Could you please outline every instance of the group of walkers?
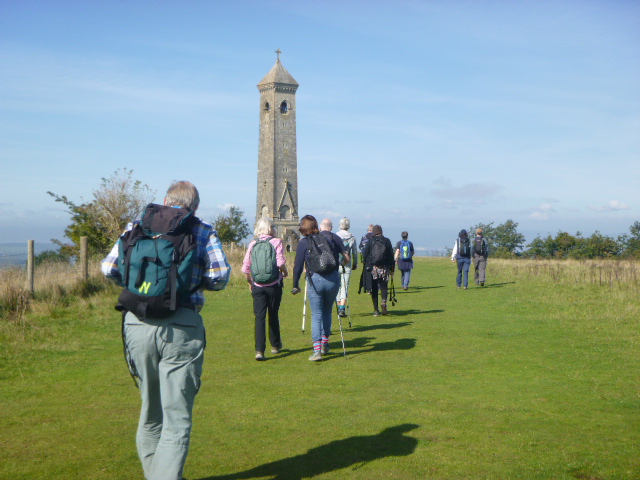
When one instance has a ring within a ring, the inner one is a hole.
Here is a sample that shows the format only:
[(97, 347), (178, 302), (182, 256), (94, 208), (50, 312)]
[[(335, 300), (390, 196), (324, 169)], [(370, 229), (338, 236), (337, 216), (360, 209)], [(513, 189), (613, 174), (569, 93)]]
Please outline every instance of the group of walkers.
[(483, 230), (479, 227), (476, 231), (476, 235), (471, 243), (467, 231), (463, 229), (460, 231), (453, 248), (451, 256), (451, 262), (457, 263), (458, 269), (456, 280), (457, 289), (461, 288), (468, 289), (468, 276), (472, 260), (474, 267), (474, 279), (476, 286), (484, 286), (486, 279), (486, 268), (489, 251), (486, 240), (483, 235)]
[[(231, 268), (213, 226), (195, 216), (200, 200), (198, 190), (189, 181), (171, 183), (162, 205), (149, 204), (140, 218), (131, 222), (102, 263), (102, 272), (124, 288), (115, 308), (122, 312), (122, 333), (126, 361), (140, 392), (142, 404), (136, 439), (138, 453), (146, 478), (152, 480), (181, 480), (189, 447), (194, 400), (200, 386), (206, 340), (201, 310), (205, 302), (203, 290), (220, 291), (228, 285)], [(339, 318), (347, 316), (349, 286), (352, 273), (362, 264), (359, 287), (371, 296), (374, 317), (388, 314), (389, 288), (396, 264), (402, 273), (402, 288), (408, 291), (415, 250), (405, 230), (394, 249), (379, 224), (370, 226), (358, 245), (351, 231), (349, 218), (342, 218), (338, 233), (332, 233), (333, 223), (327, 218), (319, 224), (312, 215), (301, 218), (299, 230), (302, 237), (298, 243), (293, 269), (293, 295), (299, 294), (302, 275), (306, 275), (305, 291), (312, 311), (311, 319), (313, 350), (309, 360), (317, 363), (329, 352), (333, 309), (335, 304)], [(289, 274), (282, 242), (277, 236), (271, 218), (263, 217), (256, 222), (253, 241), (249, 244), (242, 266), (253, 298), (256, 360), (265, 360), (267, 325), (272, 354), (279, 354), (283, 347), (278, 314), (283, 292), (283, 281)], [(484, 286), (487, 249), (480, 229), (472, 246), (466, 231), (462, 229), (454, 247), (452, 261), (458, 261), (457, 286), (467, 288), (469, 267), (472, 256), (476, 267), (476, 284)]]
[[(293, 288), (291, 293), (296, 295), (302, 291), (300, 287), (303, 272), (306, 276), (306, 291), (311, 309), (311, 332), (313, 348), (309, 361), (321, 361), (324, 355), (329, 353), (329, 339), (332, 333), (332, 313), (335, 305), (338, 316), (345, 318), (352, 272), (358, 269), (358, 247), (355, 236), (350, 232), (350, 220), (346, 217), (340, 220), (340, 230), (336, 233), (332, 233), (333, 225), (330, 219), (323, 219), (319, 226), (315, 217), (306, 214), (300, 221), (300, 232), (302, 236), (297, 246), (293, 270)], [(272, 354), (278, 354), (282, 348), (279, 318), (279, 307), (282, 299), (283, 281), (288, 274), (281, 240), (276, 238), (273, 223), (270, 218), (263, 217), (257, 222), (254, 234), (255, 238), (248, 246), (243, 262), (242, 271), (245, 275), (253, 298), (255, 319), (255, 360), (265, 360), (267, 325)], [(415, 249), (408, 239), (408, 233), (404, 231), (394, 253), (389, 239), (383, 236), (382, 228), (378, 225), (370, 225), (368, 233), (362, 237), (359, 245), (362, 267), (359, 292), (363, 290), (371, 295), (374, 317), (388, 314), (389, 282), (393, 275), (396, 262), (402, 272), (402, 288), (408, 290)], [(262, 265), (266, 270), (278, 268), (278, 277), (271, 277), (269, 283), (262, 283), (256, 276)], [(274, 258), (268, 261), (257, 250), (266, 240), (273, 246)]]

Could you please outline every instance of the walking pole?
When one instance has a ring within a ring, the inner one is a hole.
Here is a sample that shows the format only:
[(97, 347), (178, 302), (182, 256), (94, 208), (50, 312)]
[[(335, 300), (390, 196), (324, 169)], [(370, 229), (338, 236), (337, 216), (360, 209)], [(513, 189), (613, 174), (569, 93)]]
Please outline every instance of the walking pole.
[(304, 335), (305, 331), (306, 311), (307, 301), (307, 297), (308, 283), (309, 282), (305, 281), (304, 298), (303, 310), (302, 327), (302, 332)]
[(394, 277), (395, 270), (393, 271), (391, 275), (391, 286), (390, 290), (391, 290), (390, 294), (392, 306), (396, 306), (394, 305), (398, 302), (397, 301), (395, 294)]
[[(343, 349), (343, 353), (345, 357), (345, 359), (348, 359), (346, 352), (345, 344), (344, 339), (343, 331), (341, 322), (341, 318), (338, 314), (339, 324), (340, 330), (342, 343)], [(336, 305), (337, 307), (337, 303), (336, 301)]]
[(349, 285), (346, 285), (345, 280), (344, 282), (345, 276), (345, 271), (343, 266), (342, 276), (342, 280), (345, 285), (346, 303), (346, 307), (347, 313), (349, 320), (349, 327), (351, 328), (352, 326), (350, 312), (349, 292), (348, 289)]

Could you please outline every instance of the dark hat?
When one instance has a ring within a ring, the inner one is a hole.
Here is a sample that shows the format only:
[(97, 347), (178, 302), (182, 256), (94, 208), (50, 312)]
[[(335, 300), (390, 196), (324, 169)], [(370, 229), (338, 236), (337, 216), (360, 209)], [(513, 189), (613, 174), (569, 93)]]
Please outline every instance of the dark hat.
[(459, 234), (459, 237), (467, 237), (468, 235), (466, 230), (464, 229), (462, 229)]
[(374, 225), (372, 230), (372, 234), (375, 235), (382, 235), (382, 227), (379, 225)]

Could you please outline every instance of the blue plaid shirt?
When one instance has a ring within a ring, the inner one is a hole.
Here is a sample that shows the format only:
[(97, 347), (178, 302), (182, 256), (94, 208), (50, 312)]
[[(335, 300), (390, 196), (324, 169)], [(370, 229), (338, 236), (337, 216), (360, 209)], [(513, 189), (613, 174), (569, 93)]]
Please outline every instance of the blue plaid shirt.
[[(201, 285), (201, 289), (197, 290), (191, 297), (192, 303), (200, 310), (205, 302), (203, 289), (216, 291), (223, 290), (227, 285), (230, 277), (231, 269), (216, 232), (210, 224), (199, 219), (197, 223), (194, 223), (193, 232), (197, 246), (197, 255), (198, 261), (194, 266), (192, 275), (191, 288)], [(119, 251), (117, 241), (111, 251), (102, 262), (101, 269), (104, 275), (115, 280), (119, 285), (123, 281), (118, 268), (118, 261)], [(129, 223), (125, 231), (130, 231), (139, 220)]]

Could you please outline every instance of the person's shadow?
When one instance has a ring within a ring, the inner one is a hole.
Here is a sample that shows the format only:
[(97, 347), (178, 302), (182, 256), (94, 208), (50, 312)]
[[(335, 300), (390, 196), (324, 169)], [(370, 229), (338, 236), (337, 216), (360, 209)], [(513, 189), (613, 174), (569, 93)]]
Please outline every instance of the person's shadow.
[(271, 480), (300, 480), (322, 474), (352, 466), (359, 468), (365, 463), (392, 456), (406, 456), (413, 453), (418, 443), (417, 439), (403, 435), (419, 426), (415, 424), (402, 424), (384, 430), (376, 435), (350, 437), (342, 440), (338, 440), (310, 449), (304, 454), (267, 463), (242, 472), (207, 477), (199, 480), (235, 480), (267, 477)]

